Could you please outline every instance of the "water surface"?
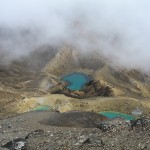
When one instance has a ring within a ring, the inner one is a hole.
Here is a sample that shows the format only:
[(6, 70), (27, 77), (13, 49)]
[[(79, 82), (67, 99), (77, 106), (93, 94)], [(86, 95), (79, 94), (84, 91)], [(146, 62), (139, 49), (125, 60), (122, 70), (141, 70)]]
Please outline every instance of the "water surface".
[(46, 105), (39, 105), (41, 106), (37, 106), (37, 107), (32, 110), (34, 111), (39, 111), (50, 110), (50, 107)]
[(73, 72), (75, 73), (72, 73), (62, 77), (62, 80), (68, 83), (68, 84), (67, 88), (71, 90), (81, 90), (85, 85), (91, 81), (91, 77), (83, 73)]
[(127, 120), (133, 120), (136, 118), (134, 116), (122, 113), (118, 112), (108, 111), (104, 111), (106, 112), (98, 112), (101, 114), (111, 119), (115, 118), (116, 117), (121, 117)]

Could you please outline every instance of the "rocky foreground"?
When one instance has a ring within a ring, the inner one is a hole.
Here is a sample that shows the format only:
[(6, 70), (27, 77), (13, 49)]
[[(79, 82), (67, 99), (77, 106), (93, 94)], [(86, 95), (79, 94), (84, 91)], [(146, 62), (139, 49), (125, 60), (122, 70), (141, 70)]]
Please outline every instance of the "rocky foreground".
[[(141, 123), (141, 120), (132, 123), (132, 126), (119, 126), (115, 126), (115, 130), (102, 130), (97, 126), (95, 126), (97, 122), (106, 122), (108, 119), (102, 117), (98, 120), (97, 114), (93, 113), (88, 113), (76, 112), (76, 117), (75, 119), (68, 117), (75, 113), (75, 112), (61, 114), (57, 112), (40, 111), (38, 112), (31, 112), (20, 115), (13, 117), (0, 120), (0, 143), (1, 149), (9, 149), (13, 150), (18, 149), (37, 150), (35, 149), (44, 150), (138, 150), (142, 149), (149, 150), (150, 148), (150, 125), (149, 121), (145, 123), (145, 122)], [(58, 119), (60, 115), (63, 119), (56, 122), (60, 125), (57, 126), (54, 116)], [(49, 120), (49, 124), (46, 124), (44, 120)], [(89, 119), (84, 120), (86, 114)], [(68, 122), (66, 122), (66, 126), (64, 128), (65, 122), (68, 118)], [(55, 122), (52, 127), (50, 122)], [(68, 127), (70, 123), (73, 127)], [(81, 128), (80, 126), (83, 122), (83, 126)], [(84, 126), (85, 123), (87, 123), (86, 128)], [(61, 123), (61, 122), (63, 122), (63, 128)], [(88, 123), (90, 125), (88, 128)]]

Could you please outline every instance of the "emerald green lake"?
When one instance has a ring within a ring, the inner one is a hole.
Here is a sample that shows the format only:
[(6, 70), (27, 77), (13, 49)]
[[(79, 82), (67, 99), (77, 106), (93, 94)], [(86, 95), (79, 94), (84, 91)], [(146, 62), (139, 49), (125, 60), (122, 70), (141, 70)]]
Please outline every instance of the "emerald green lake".
[(90, 77), (87, 75), (83, 73), (73, 72), (75, 73), (72, 73), (62, 77), (62, 80), (68, 83), (67, 88), (71, 90), (81, 90), (85, 85), (91, 81), (91, 77)]
[(39, 111), (50, 110), (50, 107), (49, 106), (39, 105), (41, 106), (37, 106), (37, 107), (32, 110), (34, 111)]
[(131, 120), (135, 119), (135, 117), (131, 115), (126, 114), (118, 112), (108, 111), (104, 111), (106, 112), (98, 112), (101, 114), (111, 119), (112, 119), (116, 117), (121, 117), (127, 120)]

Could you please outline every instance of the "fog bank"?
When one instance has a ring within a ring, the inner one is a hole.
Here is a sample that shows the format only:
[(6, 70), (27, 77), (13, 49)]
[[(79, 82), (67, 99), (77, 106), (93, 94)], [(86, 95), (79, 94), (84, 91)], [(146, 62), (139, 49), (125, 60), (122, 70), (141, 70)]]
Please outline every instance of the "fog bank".
[(146, 71), (150, 72), (150, 47), (149, 43), (150, 35), (150, 1), (148, 0), (108, 0), (106, 1), (92, 0), (25, 0), (0, 0), (0, 58), (3, 63), (6, 63), (28, 55), (32, 52), (36, 50), (39, 46), (47, 44), (52, 46), (63, 45), (67, 44), (75, 47), (85, 53), (97, 50), (102, 55), (113, 61), (112, 63), (130, 68), (141, 68)]

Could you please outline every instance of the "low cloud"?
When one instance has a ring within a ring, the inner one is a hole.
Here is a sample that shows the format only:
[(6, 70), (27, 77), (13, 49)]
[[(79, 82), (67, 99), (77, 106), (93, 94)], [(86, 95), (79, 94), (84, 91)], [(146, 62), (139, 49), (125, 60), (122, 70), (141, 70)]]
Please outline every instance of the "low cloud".
[(96, 50), (102, 55), (111, 60), (114, 64), (130, 68), (138, 68), (150, 72), (150, 46), (149, 42), (150, 36), (150, 23), (149, 19), (150, 13), (150, 1), (146, 0), (114, 0), (116, 1), (109, 0), (105, 1), (93, 0), (34, 0), (0, 0), (0, 57), (2, 61), (6, 63), (24, 56), (28, 55), (42, 45), (46, 44), (54, 46), (67, 44), (73, 46), (86, 53), (91, 52)]

